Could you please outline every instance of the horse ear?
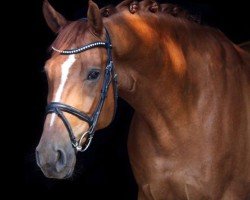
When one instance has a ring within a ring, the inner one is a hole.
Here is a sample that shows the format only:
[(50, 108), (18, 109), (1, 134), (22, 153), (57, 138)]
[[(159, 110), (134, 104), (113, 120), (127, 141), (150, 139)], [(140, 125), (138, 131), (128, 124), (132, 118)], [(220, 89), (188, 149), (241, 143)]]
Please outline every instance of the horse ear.
[(60, 30), (60, 28), (66, 24), (67, 22), (67, 20), (59, 13), (52, 7), (48, 1), (49, 0), (44, 0), (43, 5), (43, 14), (46, 21), (51, 30), (56, 33)]
[(88, 21), (88, 22), (94, 34), (97, 34), (95, 35), (100, 36), (102, 34), (103, 28), (103, 23), (102, 19), (101, 12), (96, 3), (95, 3), (91, 0), (89, 0), (89, 6), (87, 15)]

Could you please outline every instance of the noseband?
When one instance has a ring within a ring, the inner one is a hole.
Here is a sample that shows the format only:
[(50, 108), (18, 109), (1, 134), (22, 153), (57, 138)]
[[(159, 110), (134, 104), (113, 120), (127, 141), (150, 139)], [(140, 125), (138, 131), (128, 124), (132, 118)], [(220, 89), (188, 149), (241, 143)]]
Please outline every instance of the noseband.
[[(104, 42), (100, 41), (88, 44), (79, 48), (74, 49), (70, 50), (64, 50), (62, 51), (52, 47), (53, 50), (58, 52), (63, 55), (67, 55), (76, 54), (86, 51), (90, 49), (98, 47), (102, 47), (107, 49), (107, 55), (108, 57), (104, 75), (104, 79), (100, 95), (100, 99), (94, 113), (90, 116), (83, 112), (69, 105), (58, 102), (52, 102), (47, 105), (46, 112), (47, 115), (53, 113), (57, 114), (57, 115), (63, 122), (69, 134), (70, 139), (73, 147), (75, 148), (76, 152), (83, 152), (87, 150), (90, 145), (94, 135), (99, 117), (105, 101), (111, 81), (113, 83), (114, 99), (114, 112), (113, 119), (116, 112), (118, 93), (117, 86), (117, 75), (114, 70), (114, 64), (113, 66), (112, 56), (111, 52), (112, 46), (109, 34), (105, 28), (106, 34), (106, 41)], [(66, 112), (75, 116), (81, 120), (87, 122), (89, 125), (89, 129), (81, 135), (80, 139), (78, 141), (75, 137), (71, 126), (69, 122), (63, 113)], [(83, 146), (81, 144), (82, 141), (87, 135), (87, 139)]]

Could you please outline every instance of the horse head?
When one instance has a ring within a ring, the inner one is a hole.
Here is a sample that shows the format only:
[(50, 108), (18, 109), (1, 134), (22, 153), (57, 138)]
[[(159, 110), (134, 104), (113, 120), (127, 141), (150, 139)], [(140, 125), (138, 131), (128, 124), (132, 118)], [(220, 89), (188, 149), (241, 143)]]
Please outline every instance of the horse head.
[(43, 13), (46, 21), (51, 30), (59, 35), (51, 46), (53, 51), (50, 58), (46, 61), (45, 70), (47, 77), (49, 90), (48, 97), (47, 115), (42, 136), (36, 150), (36, 155), (37, 163), (47, 177), (54, 178), (63, 178), (70, 177), (73, 172), (76, 160), (76, 152), (86, 150), (90, 143), (96, 130), (104, 128), (110, 124), (115, 113), (116, 89), (116, 76), (114, 72), (111, 54), (111, 44), (110, 39), (102, 21), (101, 13), (98, 7), (94, 2), (90, 1), (88, 11), (87, 18), (72, 22), (68, 21), (60, 14), (45, 0), (43, 7)]

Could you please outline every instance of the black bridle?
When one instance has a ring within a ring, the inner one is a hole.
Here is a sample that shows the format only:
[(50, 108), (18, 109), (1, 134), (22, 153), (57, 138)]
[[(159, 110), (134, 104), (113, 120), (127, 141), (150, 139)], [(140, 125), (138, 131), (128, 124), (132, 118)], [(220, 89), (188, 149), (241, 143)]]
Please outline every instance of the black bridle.
[[(104, 74), (104, 79), (101, 91), (100, 98), (99, 102), (92, 116), (90, 116), (83, 112), (69, 105), (58, 102), (52, 102), (47, 105), (46, 112), (48, 114), (54, 113), (58, 115), (58, 116), (63, 122), (69, 134), (70, 139), (73, 147), (75, 148), (76, 152), (85, 152), (90, 145), (95, 133), (97, 123), (107, 95), (108, 90), (111, 82), (113, 83), (114, 99), (114, 112), (113, 119), (116, 112), (118, 93), (117, 86), (117, 75), (114, 70), (114, 64), (113, 66), (112, 56), (111, 52), (112, 46), (109, 34), (105, 28), (106, 34), (106, 41), (104, 42), (100, 41), (88, 44), (79, 48), (74, 49), (70, 50), (64, 50), (62, 51), (52, 47), (53, 49), (63, 55), (67, 55), (76, 54), (83, 52), (96, 47), (102, 47), (107, 49), (107, 56), (108, 54), (107, 62)], [(89, 125), (89, 129), (81, 135), (80, 139), (78, 141), (75, 137), (71, 126), (69, 122), (63, 113), (64, 112), (69, 113), (77, 117), (81, 120), (87, 122)], [(83, 146), (81, 146), (82, 139), (86, 137), (87, 135), (87, 139)]]

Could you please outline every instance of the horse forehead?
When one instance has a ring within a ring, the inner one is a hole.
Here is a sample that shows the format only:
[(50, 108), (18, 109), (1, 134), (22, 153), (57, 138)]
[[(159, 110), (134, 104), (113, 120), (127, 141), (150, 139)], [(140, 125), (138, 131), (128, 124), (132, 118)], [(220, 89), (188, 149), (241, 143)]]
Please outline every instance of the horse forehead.
[(45, 70), (51, 72), (59, 72), (65, 68), (71, 68), (73, 64), (74, 65), (76, 60), (76, 56), (74, 55), (58, 55), (51, 58), (46, 62), (45, 66)]

